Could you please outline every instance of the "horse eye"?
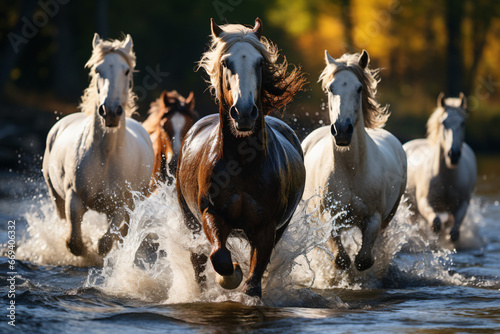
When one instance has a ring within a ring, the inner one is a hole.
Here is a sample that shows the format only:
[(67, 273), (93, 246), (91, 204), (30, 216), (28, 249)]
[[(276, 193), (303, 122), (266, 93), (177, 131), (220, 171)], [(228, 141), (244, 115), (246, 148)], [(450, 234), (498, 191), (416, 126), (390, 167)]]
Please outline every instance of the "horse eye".
[(128, 76), (130, 72), (130, 71), (128, 68), (125, 73), (126, 76)]
[(362, 91), (362, 86), (360, 86), (359, 88), (358, 86), (357, 92), (359, 95)]
[(226, 68), (227, 68), (227, 64), (226, 60), (221, 60), (221, 65)]

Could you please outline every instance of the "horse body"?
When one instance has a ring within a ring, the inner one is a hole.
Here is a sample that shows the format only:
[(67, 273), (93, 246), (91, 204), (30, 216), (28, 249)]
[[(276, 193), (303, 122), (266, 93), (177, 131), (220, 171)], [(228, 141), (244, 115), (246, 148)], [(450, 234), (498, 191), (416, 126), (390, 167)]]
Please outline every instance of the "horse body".
[[(114, 77), (101, 66), (100, 78), (92, 81), (93, 84), (103, 84), (99, 88), (88, 87), (107, 95), (100, 107), (95, 100), (94, 110), (68, 115), (55, 124), (48, 135), (43, 164), (44, 177), (49, 187), (49, 191), (55, 202), (59, 217), (68, 220), (71, 224), (71, 235), (67, 243), (69, 250), (76, 255), (84, 255), (86, 251), (81, 234), (81, 223), (84, 213), (90, 209), (106, 214), (110, 223), (108, 230), (99, 241), (99, 253), (103, 255), (109, 252), (116, 237), (110, 234), (119, 229), (125, 235), (128, 228), (128, 217), (127, 208), (133, 209), (132, 191), (139, 191), (146, 194), (153, 164), (153, 152), (148, 134), (140, 124), (127, 116), (131, 111), (126, 104), (129, 96), (113, 98)], [(94, 40), (94, 53), (101, 47), (118, 48), (119, 42), (101, 42), (97, 34)], [(114, 65), (108, 68), (129, 67), (125, 59), (120, 56), (112, 61)], [(127, 54), (131, 52), (131, 40), (129, 35), (121, 47)], [(128, 80), (123, 88), (129, 89)], [(101, 58), (101, 65), (107, 61)], [(117, 59), (123, 60), (116, 64)], [(110, 56), (114, 51), (108, 51)]]
[[(415, 213), (413, 220), (421, 216), (431, 225), (435, 232), (439, 232), (445, 223), (449, 222), (453, 225), (450, 231), (451, 240), (455, 242), (459, 239), (459, 230), (466, 213), (475, 184), (477, 176), (476, 158), (472, 150), (463, 140), (465, 113), (465, 98), (444, 100), (441, 94), (438, 103), (438, 108), (429, 120), (428, 126), (429, 134), (426, 139), (418, 139), (410, 141), (403, 146), (408, 156), (408, 181), (406, 192), (411, 210)], [(450, 140), (446, 141), (445, 130), (450, 129)], [(453, 162), (453, 154), (458, 154), (458, 158)]]
[(171, 183), (176, 173), (177, 163), (182, 141), (187, 132), (198, 118), (198, 114), (194, 109), (195, 99), (192, 91), (186, 99), (175, 91), (164, 91), (158, 99), (151, 103), (150, 115), (143, 125), (150, 136), (153, 146), (155, 158), (151, 188), (152, 191), (158, 187), (158, 182), (166, 182)]
[[(341, 244), (341, 230), (350, 226), (358, 226), (362, 233), (362, 246), (355, 260), (357, 270), (365, 270), (373, 265), (372, 247), (381, 228), (385, 228), (395, 213), (406, 184), (406, 156), (400, 143), (391, 133), (379, 128), (364, 128), (367, 124), (364, 118), (368, 116), (365, 112), (361, 112), (361, 102), (345, 107), (348, 100), (345, 95), (352, 96), (351, 84), (358, 91), (356, 101), (361, 100), (360, 92), (366, 93), (357, 85), (348, 82), (357, 82), (356, 75), (344, 76), (340, 73), (347, 73), (349, 69), (343, 69), (333, 75), (326, 86), (330, 94), (334, 91), (342, 97), (337, 102), (330, 96), (330, 117), (333, 124), (313, 131), (303, 142), (304, 157), (307, 174), (306, 185), (303, 198), (308, 201), (309, 207), (318, 211), (324, 221), (339, 214), (346, 217), (342, 222), (336, 221), (337, 227), (333, 232), (328, 244), (333, 249), (337, 245), (338, 253), (336, 260), (337, 266), (346, 270), (352, 262)], [(334, 87), (332, 80), (337, 80), (336, 86), (345, 87), (349, 92), (339, 92), (343, 88)], [(352, 111), (345, 116), (345, 110)], [(345, 66), (337, 63), (336, 67)], [(342, 120), (349, 124), (342, 124)]]
[[(213, 267), (219, 276), (219, 283), (225, 288), (236, 288), (241, 282), (241, 270), (238, 265), (232, 263), (231, 255), (226, 246), (227, 239), (233, 229), (243, 231), (251, 246), (251, 257), (249, 273), (244, 290), (247, 295), (261, 296), (261, 279), (275, 245), (285, 230), (303, 194), (305, 175), (301, 145), (294, 132), (282, 121), (266, 115), (263, 111), (273, 106), (277, 108), (284, 106), (305, 82), (299, 72), (286, 73), (286, 63), (277, 66), (277, 50), (269, 43), (261, 43), (261, 20), (256, 20), (255, 28), (251, 30), (239, 25), (225, 25), (223, 30), (212, 22), (213, 45), (211, 50), (206, 53), (201, 64), (208, 72), (219, 103), (219, 115), (207, 116), (196, 123), (185, 137), (180, 154), (177, 175), (177, 194), (188, 225), (196, 233), (200, 233), (202, 228), (212, 247), (210, 258)], [(201, 284), (205, 278), (202, 274), (207, 259), (205, 255), (193, 254), (192, 259), (198, 280)], [(218, 70), (212, 72), (212, 68), (220, 66)]]

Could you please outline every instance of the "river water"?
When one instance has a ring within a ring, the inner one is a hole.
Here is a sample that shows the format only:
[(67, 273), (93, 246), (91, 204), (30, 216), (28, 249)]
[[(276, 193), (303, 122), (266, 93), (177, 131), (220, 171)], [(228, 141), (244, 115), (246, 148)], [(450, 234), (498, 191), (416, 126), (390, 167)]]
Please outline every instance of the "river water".
[[(96, 255), (97, 241), (107, 227), (104, 217), (91, 211), (84, 216), (83, 233), (90, 252), (86, 258), (73, 257), (64, 246), (69, 227), (58, 219), (39, 173), (0, 172), (0, 253), (0, 284), (2, 297), (0, 332), (48, 333), (55, 332), (88, 333), (189, 332), (212, 333), (282, 332), (287, 333), (327, 332), (332, 333), (499, 333), (500, 326), (500, 158), (482, 157), (479, 161), (479, 175), (475, 193), (462, 229), (461, 242), (455, 250), (448, 243), (425, 231), (425, 227), (409, 225), (407, 207), (403, 205), (375, 245), (376, 262), (372, 268), (360, 274), (354, 269), (344, 272), (337, 271), (331, 266), (332, 256), (321, 247), (331, 228), (318, 223), (310, 213), (299, 207), (289, 228), (276, 248), (263, 283), (263, 299), (251, 298), (236, 290), (226, 291), (218, 286), (209, 267), (207, 288), (201, 291), (195, 282), (189, 259), (189, 250), (209, 250), (205, 238), (192, 238), (181, 221), (173, 187), (164, 186), (159, 193), (147, 199), (137, 198), (128, 236), (104, 259)], [(229, 241), (233, 255), (247, 273), (249, 245), (235, 238)], [(11, 269), (8, 257), (9, 221), (15, 221), (16, 263)], [(354, 230), (343, 236), (348, 249), (352, 254), (359, 246), (359, 233)], [(15, 327), (9, 325), (7, 306), (15, 300)], [(16, 271), (15, 282), (9, 280), (11, 271)]]

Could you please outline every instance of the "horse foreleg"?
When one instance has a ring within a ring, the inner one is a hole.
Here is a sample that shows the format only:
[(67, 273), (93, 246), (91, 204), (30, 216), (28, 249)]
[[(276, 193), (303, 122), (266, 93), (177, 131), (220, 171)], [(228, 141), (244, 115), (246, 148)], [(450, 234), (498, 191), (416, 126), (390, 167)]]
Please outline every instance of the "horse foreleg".
[(453, 215), (454, 220), (454, 224), (450, 232), (450, 236), (452, 241), (455, 242), (459, 240), (460, 234), (460, 227), (466, 214), (469, 203), (468, 201), (465, 201)]
[(251, 255), (249, 271), (249, 276), (245, 283), (244, 292), (248, 295), (261, 297), (262, 293), (261, 280), (271, 256), (275, 243), (275, 238), (276, 232), (274, 224), (270, 224), (256, 233), (249, 234), (248, 237), (252, 248), (251, 251)]
[(233, 266), (230, 253), (226, 246), (227, 239), (231, 231), (231, 227), (227, 225), (219, 215), (206, 209), (202, 218), (204, 231), (212, 247), (211, 250), (210, 259), (216, 272), (223, 276), (230, 276), (233, 272)]
[(335, 232), (337, 233), (332, 232), (332, 234), (329, 240), (332, 243), (336, 246), (337, 251), (337, 255), (335, 259), (335, 263), (336, 267), (343, 270), (347, 270), (350, 266), (351, 264), (351, 260), (342, 243), (341, 236), (342, 229), (339, 230)]
[(66, 216), (71, 224), (71, 231), (69, 240), (66, 241), (67, 246), (71, 253), (77, 256), (81, 256), (86, 253), (86, 249), (84, 245), (82, 240), (81, 225), (84, 213), (85, 213), (85, 208), (80, 198), (78, 198), (74, 192), (69, 191), (66, 196), (66, 200), (65, 205)]
[(426, 221), (430, 224), (433, 230), (436, 234), (440, 232), (442, 227), (442, 223), (440, 218), (435, 211), (430, 205), (427, 199), (428, 198), (422, 198), (422, 199), (418, 201), (418, 210), (419, 212)]
[(110, 222), (108, 229), (104, 235), (99, 239), (98, 246), (98, 251), (101, 256), (107, 255), (111, 249), (115, 240), (118, 240), (119, 236), (124, 236), (128, 233), (129, 221), (129, 215), (125, 209), (121, 209), (113, 214), (108, 215), (108, 219)]
[(374, 262), (372, 251), (375, 241), (380, 231), (381, 227), (381, 218), (380, 214), (376, 213), (368, 219), (362, 223), (361, 227), (362, 237), (362, 246), (355, 259), (356, 268), (360, 271), (366, 270), (372, 266)]

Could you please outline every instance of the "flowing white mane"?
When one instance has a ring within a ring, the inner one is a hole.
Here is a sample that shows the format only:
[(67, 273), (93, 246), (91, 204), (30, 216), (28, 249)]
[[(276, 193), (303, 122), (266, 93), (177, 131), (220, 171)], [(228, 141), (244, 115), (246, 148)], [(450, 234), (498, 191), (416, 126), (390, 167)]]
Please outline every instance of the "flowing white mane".
[[(95, 74), (96, 74), (95, 68), (100, 61), (107, 55), (111, 53), (117, 53), (126, 61), (130, 68), (131, 73), (133, 74), (136, 63), (135, 53), (131, 49), (128, 53), (124, 48), (124, 41), (118, 40), (110, 40), (99, 43), (93, 50), (92, 54), (85, 66), (85, 68), (90, 68), (89, 76), (92, 78), (88, 88), (86, 88), (82, 97), (79, 107), (82, 112), (90, 116), (96, 109), (97, 90), (96, 87), (97, 82)], [(133, 91), (133, 85), (129, 86), (128, 101), (124, 107), (125, 115), (129, 117), (137, 110), (136, 101), (137, 97)]]

